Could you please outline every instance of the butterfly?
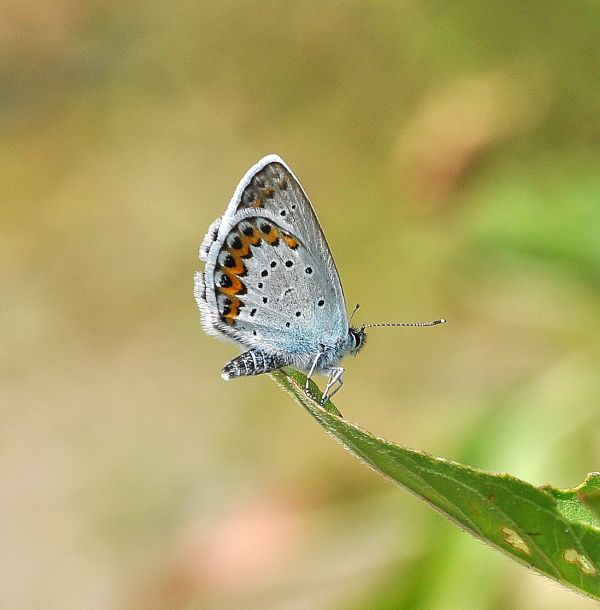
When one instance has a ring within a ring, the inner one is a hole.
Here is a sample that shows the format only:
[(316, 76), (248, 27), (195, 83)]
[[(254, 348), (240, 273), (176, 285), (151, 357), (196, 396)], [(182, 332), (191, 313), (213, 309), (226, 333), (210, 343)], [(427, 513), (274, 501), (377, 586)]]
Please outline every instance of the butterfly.
[(195, 274), (194, 295), (200, 310), (202, 327), (206, 333), (234, 341), (247, 350), (225, 365), (220, 376), (225, 380), (275, 371), (283, 367), (291, 367), (307, 373), (306, 392), (310, 397), (309, 381), (315, 373), (327, 375), (328, 379), (320, 401), (324, 403), (342, 387), (344, 369), (339, 366), (344, 356), (357, 354), (365, 344), (365, 329), (374, 326), (429, 326), (443, 323), (443, 319), (425, 323), (369, 324), (358, 327), (350, 326), (341, 281), (327, 242), (312, 206), (299, 181), (288, 166), (279, 156), (272, 154), (263, 158), (247, 172), (238, 185), (224, 215), (211, 224), (200, 248), (199, 258), (206, 263), (203, 271)]

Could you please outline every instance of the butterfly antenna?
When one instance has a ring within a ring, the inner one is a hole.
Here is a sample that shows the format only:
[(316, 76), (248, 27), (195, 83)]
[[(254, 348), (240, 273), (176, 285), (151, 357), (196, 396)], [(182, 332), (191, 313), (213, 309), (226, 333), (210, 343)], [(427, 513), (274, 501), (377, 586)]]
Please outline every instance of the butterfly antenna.
[(350, 322), (351, 322), (354, 316), (360, 307), (360, 303), (357, 303), (355, 306), (353, 311), (350, 317), (349, 323)]
[(376, 327), (426, 327), (433, 326), (441, 324), (446, 323), (446, 319), (442, 318), (429, 322), (422, 322), (388, 323), (382, 323), (368, 324), (362, 325), (361, 329)]

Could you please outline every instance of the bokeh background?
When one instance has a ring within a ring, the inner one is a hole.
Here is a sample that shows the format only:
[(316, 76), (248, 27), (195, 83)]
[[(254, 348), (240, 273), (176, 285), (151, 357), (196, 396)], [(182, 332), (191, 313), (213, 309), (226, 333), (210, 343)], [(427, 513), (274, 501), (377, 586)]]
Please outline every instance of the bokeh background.
[(266, 377), (223, 383), (218, 371), (237, 349), (203, 335), (191, 291), (198, 246), (210, 222), (222, 213), (242, 173), (265, 153), (278, 152), (293, 167), (314, 202), (337, 261), (349, 306), (361, 302), (357, 322), (449, 319), (445, 328), (372, 330), (366, 350), (347, 363), (346, 385), (335, 401), (345, 416), (384, 438), (480, 467), (510, 472), (533, 482), (569, 487), (600, 466), (600, 95), (597, 3), (501, 2), (155, 2), (7, 0), (0, 7), (1, 250), (0, 607), (13, 610), (369, 609), (591, 609), (593, 603), (531, 573), (458, 531), (414, 497), (381, 479), (345, 452)]

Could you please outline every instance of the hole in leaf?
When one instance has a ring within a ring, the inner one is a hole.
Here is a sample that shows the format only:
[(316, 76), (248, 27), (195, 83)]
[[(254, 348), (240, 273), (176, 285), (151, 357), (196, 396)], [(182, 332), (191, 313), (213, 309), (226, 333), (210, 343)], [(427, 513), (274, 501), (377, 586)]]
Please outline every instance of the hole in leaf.
[(504, 527), (502, 529), (502, 533), (505, 541), (516, 550), (526, 554), (530, 556), (531, 552), (527, 544), (516, 531), (510, 528)]
[(587, 557), (579, 553), (576, 549), (571, 548), (564, 550), (563, 554), (563, 558), (569, 563), (577, 565), (584, 574), (591, 575), (596, 575), (596, 568)]

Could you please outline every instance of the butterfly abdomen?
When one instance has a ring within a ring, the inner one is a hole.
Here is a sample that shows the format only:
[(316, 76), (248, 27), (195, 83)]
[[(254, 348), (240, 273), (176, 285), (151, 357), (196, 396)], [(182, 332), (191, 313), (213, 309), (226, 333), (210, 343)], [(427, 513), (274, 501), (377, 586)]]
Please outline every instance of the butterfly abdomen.
[(221, 376), (225, 381), (234, 378), (253, 375), (259, 375), (264, 373), (271, 372), (286, 366), (290, 362), (283, 355), (267, 353), (258, 349), (252, 349), (243, 353), (226, 364), (222, 371)]

